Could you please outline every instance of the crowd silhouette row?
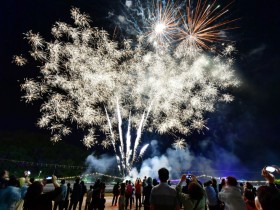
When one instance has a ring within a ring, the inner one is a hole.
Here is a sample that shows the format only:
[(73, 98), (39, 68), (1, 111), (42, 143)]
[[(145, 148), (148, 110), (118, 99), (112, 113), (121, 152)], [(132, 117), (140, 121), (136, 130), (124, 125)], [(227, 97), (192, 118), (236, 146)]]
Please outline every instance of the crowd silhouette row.
[[(194, 174), (183, 174), (180, 181), (175, 187), (170, 185), (169, 178), (169, 171), (165, 168), (158, 169), (158, 177), (160, 182), (150, 177), (138, 178), (133, 182), (130, 180), (126, 180), (122, 183), (118, 182), (114, 185), (112, 192), (113, 196), (111, 206), (123, 210), (135, 208), (135, 209), (154, 210), (180, 210), (178, 209), (190, 210), (280, 210), (280, 187), (276, 184), (274, 175), (265, 168), (261, 169), (261, 174), (267, 182), (266, 185), (255, 187), (249, 182), (239, 183), (235, 177), (229, 176), (225, 178), (218, 184), (216, 179), (212, 179), (202, 184)], [(26, 176), (19, 178), (12, 175), (10, 177), (8, 170), (2, 170), (0, 176), (0, 210), (61, 210), (82, 209), (89, 210), (104, 210), (106, 202), (105, 195), (106, 184), (99, 179), (87, 189), (85, 183), (77, 177), (73, 186), (62, 179), (59, 184), (56, 176), (52, 176), (51, 180), (44, 179), (40, 182)], [(44, 187), (49, 181), (53, 184), (54, 189), (48, 192), (44, 192)], [(273, 166), (276, 173), (280, 173), (280, 169), (276, 166)]]

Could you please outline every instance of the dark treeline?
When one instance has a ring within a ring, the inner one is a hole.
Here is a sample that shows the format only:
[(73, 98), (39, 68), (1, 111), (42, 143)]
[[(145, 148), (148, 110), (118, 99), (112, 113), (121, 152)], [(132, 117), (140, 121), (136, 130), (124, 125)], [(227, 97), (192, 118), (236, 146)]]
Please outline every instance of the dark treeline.
[[(62, 175), (65, 176), (71, 176), (81, 174), (85, 169), (86, 165), (84, 164), (86, 158), (90, 152), (84, 147), (75, 145), (67, 141), (60, 141), (56, 143), (51, 142), (49, 136), (47, 135), (22, 131), (16, 132), (0, 132), (0, 139), (1, 143), (0, 150), (0, 160), (1, 168), (6, 169), (12, 174), (20, 177), (25, 170), (30, 170), (33, 177), (37, 178), (40, 172), (40, 178), (54, 174), (58, 176)], [(80, 168), (71, 166), (80, 166)], [(61, 165), (58, 167), (55, 165)]]

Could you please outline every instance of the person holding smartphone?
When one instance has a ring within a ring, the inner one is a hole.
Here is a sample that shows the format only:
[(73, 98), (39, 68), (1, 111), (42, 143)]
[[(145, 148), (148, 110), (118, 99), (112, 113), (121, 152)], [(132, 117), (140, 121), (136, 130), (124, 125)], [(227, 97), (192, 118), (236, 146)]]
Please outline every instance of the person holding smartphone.
[(55, 189), (49, 192), (45, 193), (43, 193), (43, 191), (44, 183), (40, 182), (41, 181), (36, 181), (30, 185), (25, 196), (23, 208), (25, 210), (52, 210), (52, 201), (53, 201), (59, 196), (61, 192), (61, 188), (57, 182), (57, 178), (56, 176), (52, 176), (52, 181), (54, 188)]
[[(190, 175), (183, 174), (179, 183), (176, 187), (176, 189), (177, 197), (182, 204), (184, 208), (184, 210), (193, 210), (191, 209), (198, 210), (205, 210), (206, 202), (206, 194), (204, 190), (200, 184), (199, 183), (195, 175), (188, 174)], [(183, 193), (181, 187), (182, 184), (186, 182), (187, 179), (191, 180), (190, 181), (188, 185), (188, 194)]]
[(268, 183), (267, 185), (261, 186), (257, 189), (255, 200), (255, 204), (258, 210), (279, 210), (280, 208), (280, 194), (279, 187), (280, 186), (275, 183), (275, 176), (273, 175), (274, 171), (276, 173), (280, 173), (280, 170), (278, 166), (271, 166), (267, 167), (264, 167), (261, 172), (261, 174), (265, 179)]

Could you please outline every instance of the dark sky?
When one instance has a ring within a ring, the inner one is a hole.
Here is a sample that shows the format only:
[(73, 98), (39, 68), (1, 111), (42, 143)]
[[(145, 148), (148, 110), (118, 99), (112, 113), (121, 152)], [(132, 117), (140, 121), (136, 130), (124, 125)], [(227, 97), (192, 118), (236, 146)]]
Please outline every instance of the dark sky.
[[(188, 137), (193, 153), (202, 154), (211, 159), (215, 153), (215, 158), (219, 159), (219, 153), (221, 149), (238, 158), (243, 167), (252, 170), (258, 170), (265, 165), (272, 164), (280, 164), (279, 157), (280, 146), (279, 135), (280, 128), (279, 101), (280, 54), (279, 49), (280, 19), (279, 15), (280, 7), (280, 2), (276, 0), (236, 0), (233, 4), (230, 15), (234, 18), (241, 18), (236, 24), (240, 27), (230, 33), (236, 44), (237, 52), (236, 57), (236, 68), (241, 81), (241, 86), (234, 93), (235, 99), (233, 103), (219, 106), (217, 111), (209, 116), (208, 126), (211, 130)], [(28, 45), (23, 38), (23, 33), (30, 31), (39, 32), (45, 38), (50, 37), (51, 26), (58, 20), (70, 22), (70, 8), (74, 6), (79, 7), (81, 11), (88, 13), (93, 20), (92, 25), (110, 29), (109, 20), (105, 18), (109, 10), (116, 10), (119, 0), (42, 0), (38, 1), (26, 0), (9, 0), (0, 3), (0, 25), (1, 29), (0, 38), (0, 96), (1, 100), (0, 117), (0, 132), (24, 130), (28, 132), (42, 132), (35, 124), (39, 115), (38, 107), (26, 104), (21, 99), (20, 84), (26, 76), (36, 76), (36, 67), (31, 68), (20, 68), (11, 63), (13, 54), (27, 54)]]

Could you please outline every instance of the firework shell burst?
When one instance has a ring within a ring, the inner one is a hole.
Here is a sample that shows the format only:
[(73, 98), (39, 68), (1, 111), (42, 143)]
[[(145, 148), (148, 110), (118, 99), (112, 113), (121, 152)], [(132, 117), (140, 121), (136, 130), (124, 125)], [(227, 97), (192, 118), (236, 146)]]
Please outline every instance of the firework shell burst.
[[(76, 8), (72, 8), (71, 13), (74, 22), (74, 26), (61, 22), (56, 22), (51, 31), (55, 40), (50, 42), (44, 40), (40, 35), (29, 31), (25, 35), (32, 48), (30, 52), (31, 57), (41, 63), (40, 74), (37, 78), (27, 78), (21, 86), (25, 93), (23, 97), (26, 102), (41, 101), (41, 116), (37, 123), (39, 127), (49, 129), (52, 134), (52, 141), (58, 141), (71, 133), (71, 124), (75, 124), (86, 133), (83, 140), (84, 146), (91, 147), (98, 144), (106, 148), (112, 147), (114, 149), (119, 168), (122, 174), (128, 174), (138, 157), (142, 157), (148, 146), (146, 143), (140, 150), (141, 140), (141, 135), (144, 130), (161, 133), (178, 133), (187, 135), (196, 130), (202, 130), (206, 128), (205, 113), (214, 111), (216, 102), (230, 102), (234, 98), (226, 91), (230, 88), (235, 87), (239, 84), (232, 68), (230, 54), (234, 51), (233, 47), (214, 57), (200, 52), (196, 57), (188, 55), (188, 45), (179, 45), (172, 50), (167, 46), (160, 51), (147, 47), (148, 38), (144, 35), (139, 35), (136, 40), (125, 40), (121, 43), (111, 40), (108, 32), (90, 26), (88, 15), (82, 13)], [(21, 56), (15, 56), (14, 60), (18, 65), (22, 65), (28, 61)], [(186, 145), (182, 139), (173, 144), (180, 148)], [(99, 131), (105, 133), (107, 138), (101, 139), (98, 135)]]
[(122, 12), (120, 15), (110, 12), (109, 16), (118, 27), (119, 33), (125, 36), (130, 36), (134, 37), (140, 34), (146, 36), (147, 42), (157, 50), (161, 51), (162, 48), (166, 47), (170, 48), (178, 45), (183, 46), (183, 50), (190, 55), (196, 56), (196, 54), (202, 50), (213, 51), (217, 51), (221, 53), (218, 46), (223, 42), (231, 42), (227, 37), (226, 31), (237, 28), (229, 25), (239, 19), (225, 19), (225, 17), (229, 12), (229, 7), (231, 6), (232, 2), (231, 2), (224, 6), (220, 5), (218, 0), (209, 1), (207, 0), (199, 0), (195, 1), (187, 0), (180, 1), (166, 0), (155, 0), (151, 1), (147, 0), (141, 1), (137, 0), (132, 3), (134, 4), (123, 5)]

